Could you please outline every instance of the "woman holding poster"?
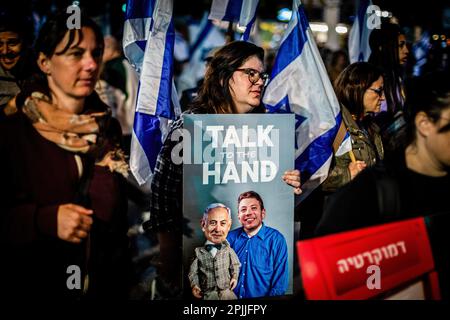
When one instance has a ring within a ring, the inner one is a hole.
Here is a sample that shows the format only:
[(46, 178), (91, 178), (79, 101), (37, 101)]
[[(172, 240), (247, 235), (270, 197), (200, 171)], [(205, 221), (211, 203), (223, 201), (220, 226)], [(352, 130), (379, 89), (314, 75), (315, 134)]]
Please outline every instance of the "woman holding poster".
[[(196, 114), (229, 114), (264, 113), (264, 108), (261, 104), (261, 99), (264, 87), (268, 79), (268, 74), (264, 72), (264, 52), (262, 48), (247, 42), (236, 41), (226, 45), (215, 53), (206, 71), (204, 82), (188, 112)], [(151, 204), (151, 217), (147, 226), (158, 233), (160, 248), (161, 267), (159, 271), (160, 279), (160, 291), (164, 290), (164, 283), (166, 283), (171, 292), (176, 292), (181, 283), (181, 255), (183, 218), (182, 211), (183, 206), (182, 195), (183, 168), (181, 159), (172, 159), (172, 152), (179, 142), (171, 140), (175, 133), (180, 137), (183, 126), (183, 119), (181, 118), (172, 124), (170, 131), (158, 157), (151, 186), (152, 193)], [(294, 188), (295, 193), (300, 194), (300, 173), (296, 170), (285, 172), (283, 180)]]

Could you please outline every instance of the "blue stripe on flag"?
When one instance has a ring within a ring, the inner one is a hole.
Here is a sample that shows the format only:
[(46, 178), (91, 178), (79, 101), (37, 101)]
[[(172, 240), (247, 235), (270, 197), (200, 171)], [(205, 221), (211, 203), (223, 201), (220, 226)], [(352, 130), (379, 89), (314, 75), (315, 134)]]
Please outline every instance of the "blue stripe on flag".
[(254, 23), (256, 19), (256, 11), (260, 0), (213, 0), (211, 7), (209, 18), (212, 19), (217, 19), (221, 21), (238, 22), (240, 26), (246, 26), (246, 30), (242, 36), (241, 39), (245, 41), (248, 41), (251, 30)]
[(254, 23), (256, 19), (256, 13), (248, 24), (247, 23), (246, 29), (242, 37), (243, 42), (244, 41), (248, 41)]
[(368, 16), (367, 11), (368, 7), (372, 5), (372, 0), (361, 0), (358, 7), (357, 12), (354, 23), (349, 34), (348, 42), (349, 58), (351, 63), (362, 61), (368, 61), (371, 52), (369, 44), (369, 39), (372, 29), (367, 26), (368, 20)]
[(359, 33), (360, 39), (359, 40), (361, 44), (363, 34), (363, 30), (365, 26), (365, 17), (367, 9), (369, 5), (369, 0), (360, 0), (360, 6), (358, 11), (358, 15), (357, 17), (358, 21)]
[(144, 41), (137, 41), (135, 42), (138, 47), (144, 52), (145, 50), (146, 44), (146, 40)]
[(223, 18), (222, 17), (222, 21), (227, 21), (234, 22), (239, 20), (243, 0), (229, 0), (225, 14)]
[(175, 38), (175, 32), (174, 28), (173, 19), (172, 20), (166, 34), (166, 46), (165, 46), (163, 62), (161, 73), (161, 79), (156, 110), (156, 115), (171, 119), (175, 119), (175, 114), (173, 109), (171, 100), (172, 88), (173, 68), (172, 64), (173, 58), (173, 53)]
[(300, 6), (298, 12), (293, 12), (293, 14), (297, 14), (297, 23), (296, 27), (291, 31), (287, 37), (282, 43), (280, 47), (279, 52), (283, 52), (283, 55), (277, 55), (277, 57), (272, 70), (272, 77), (281, 72), (285, 68), (301, 54), (303, 50), (304, 45), (308, 40), (307, 35), (308, 23), (302, 6)]
[(145, 18), (152, 17), (153, 12), (156, 0), (143, 0), (139, 1), (133, 0), (128, 0), (126, 10), (125, 16), (125, 20), (132, 19)]
[(195, 42), (190, 49), (190, 51), (189, 53), (192, 59), (193, 54), (204, 40), (213, 26), (212, 21), (208, 19), (206, 19), (206, 23), (198, 35)]
[(304, 151), (295, 161), (295, 167), (300, 170), (301, 174), (302, 180), (305, 181), (309, 180), (312, 175), (320, 169), (333, 153), (331, 146), (339, 129), (342, 120), (341, 113), (339, 113), (335, 120), (336, 120), (336, 125), (331, 129), (324, 134), (315, 139)]
[(156, 164), (156, 160), (160, 150), (162, 146), (162, 135), (160, 129), (160, 122), (159, 118), (154, 116), (138, 112), (136, 112), (134, 122), (134, 132), (141, 146), (144, 151), (149, 163), (150, 169), (151, 167), (152, 171)]

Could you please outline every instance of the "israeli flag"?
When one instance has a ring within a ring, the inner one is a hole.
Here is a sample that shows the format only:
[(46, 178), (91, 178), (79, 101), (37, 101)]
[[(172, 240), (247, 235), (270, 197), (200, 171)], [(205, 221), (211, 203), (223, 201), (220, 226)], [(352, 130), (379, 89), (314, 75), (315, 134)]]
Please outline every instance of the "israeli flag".
[(161, 148), (163, 139), (167, 130), (168, 120), (173, 119), (180, 111), (178, 100), (173, 82), (173, 69), (172, 65), (175, 34), (172, 16), (173, 0), (128, 0), (124, 31), (124, 51), (131, 64), (135, 66), (140, 74), (140, 79), (131, 145), (130, 164), (131, 171), (140, 185), (149, 181), (156, 163), (156, 159)]
[(242, 40), (246, 41), (249, 39), (250, 33), (256, 18), (256, 11), (258, 4), (259, 0), (213, 0), (209, 17), (209, 19), (214, 20), (226, 21), (235, 22), (239, 22), (239, 26), (246, 26), (246, 29), (243, 35)]
[(373, 16), (372, 19), (374, 23), (368, 20), (369, 16), (368, 9), (373, 6), (371, 0), (360, 0), (360, 3), (357, 16), (356, 17), (353, 25), (349, 34), (348, 44), (349, 52), (349, 58), (351, 63), (358, 62), (367, 62), (370, 56), (371, 52), (369, 44), (369, 38), (373, 28), (377, 28), (376, 23), (380, 18), (376, 16)]
[(429, 34), (427, 31), (423, 32), (421, 37), (419, 41), (414, 44), (413, 43), (412, 49), (416, 62), (413, 68), (413, 76), (417, 77), (421, 75), (422, 74), (422, 70), (424, 66), (427, 62), (427, 58), (430, 47), (430, 38)]
[[(303, 8), (299, 0), (293, 0), (293, 13), (276, 57), (272, 73), (272, 78), (265, 91), (263, 101), (270, 113), (295, 113), (296, 140), (295, 145), (295, 168), (300, 170), (301, 174), (303, 192), (298, 201), (300, 201), (307, 197), (311, 192), (327, 178), (333, 154), (333, 143), (342, 121), (339, 104), (316, 45)], [(340, 152), (351, 151), (351, 144), (346, 142), (341, 145)], [(348, 135), (346, 140), (350, 141)]]
[(198, 81), (204, 78), (206, 67), (205, 58), (210, 54), (213, 49), (223, 46), (225, 43), (225, 37), (218, 27), (215, 26), (208, 18), (208, 14), (205, 12), (199, 24), (191, 24), (189, 27), (190, 38), (195, 40), (190, 45), (189, 53), (190, 53), (189, 63), (183, 71), (177, 81), (178, 92), (182, 93), (184, 90), (197, 87)]
[(126, 56), (132, 66), (136, 69), (139, 74), (141, 73), (144, 53), (151, 28), (153, 12), (156, 0), (129, 0), (126, 7), (123, 37), (122, 42), (125, 56)]

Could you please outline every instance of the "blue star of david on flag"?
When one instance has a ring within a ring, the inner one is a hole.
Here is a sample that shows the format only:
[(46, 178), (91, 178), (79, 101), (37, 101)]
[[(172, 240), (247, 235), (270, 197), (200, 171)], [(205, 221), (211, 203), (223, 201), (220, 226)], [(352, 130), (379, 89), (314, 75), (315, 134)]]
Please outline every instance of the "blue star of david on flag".
[(303, 192), (298, 201), (302, 200), (327, 178), (333, 154), (333, 143), (342, 121), (339, 103), (337, 99), (318, 50), (302, 5), (299, 0), (293, 0), (293, 15), (285, 33), (272, 70), (272, 76), (263, 96), (263, 102), (270, 113), (294, 113), (296, 124), (295, 166), (301, 173)]

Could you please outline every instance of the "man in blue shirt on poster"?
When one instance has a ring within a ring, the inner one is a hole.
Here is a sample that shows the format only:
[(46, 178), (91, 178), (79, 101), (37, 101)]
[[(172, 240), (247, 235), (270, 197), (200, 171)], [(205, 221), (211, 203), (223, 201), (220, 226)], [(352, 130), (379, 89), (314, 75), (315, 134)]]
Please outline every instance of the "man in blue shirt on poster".
[(249, 191), (241, 194), (238, 199), (238, 217), (242, 226), (230, 232), (227, 239), (231, 246), (237, 254), (241, 263), (241, 269), (237, 286), (234, 291), (239, 299), (246, 298), (283, 295), (287, 289), (288, 283), (288, 256), (286, 240), (280, 232), (267, 226), (263, 223), (266, 213), (262, 199), (259, 194), (253, 191)]

